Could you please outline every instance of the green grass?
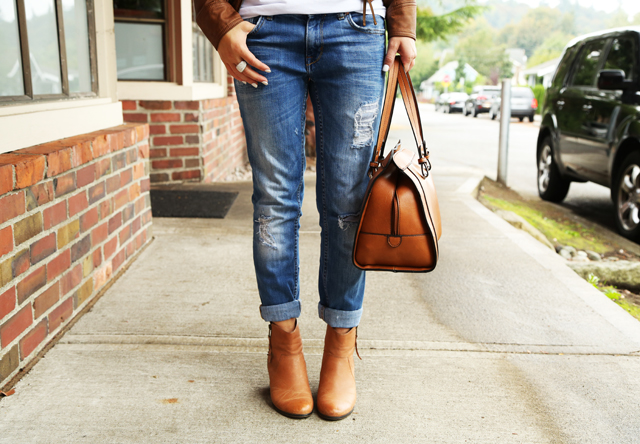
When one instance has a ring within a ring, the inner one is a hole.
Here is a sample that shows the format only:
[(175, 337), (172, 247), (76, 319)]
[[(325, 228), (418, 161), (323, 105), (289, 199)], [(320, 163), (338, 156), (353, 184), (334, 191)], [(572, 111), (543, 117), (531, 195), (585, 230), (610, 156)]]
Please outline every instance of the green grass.
[(640, 320), (640, 307), (621, 298), (621, 294), (618, 292), (614, 286), (609, 286), (600, 283), (600, 279), (596, 276), (591, 273), (588, 277), (588, 282), (612, 300), (637, 319)]
[(565, 246), (572, 246), (577, 249), (582, 250), (590, 250), (601, 254), (610, 251), (611, 248), (605, 245), (598, 240), (593, 230), (568, 221), (558, 221), (545, 217), (543, 213), (527, 205), (508, 201), (490, 196), (485, 194), (483, 197), (488, 203), (497, 208), (514, 212), (523, 218), (548, 238), (552, 243), (556, 243)]

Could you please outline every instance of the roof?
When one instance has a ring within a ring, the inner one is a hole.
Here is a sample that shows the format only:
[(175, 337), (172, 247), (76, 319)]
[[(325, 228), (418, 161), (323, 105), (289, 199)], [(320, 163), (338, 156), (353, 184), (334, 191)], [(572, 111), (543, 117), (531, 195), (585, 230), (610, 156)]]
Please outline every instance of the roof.
[(560, 57), (553, 59), (538, 65), (522, 71), (522, 74), (527, 75), (536, 75), (540, 77), (546, 75), (555, 71), (560, 61)]
[[(448, 63), (440, 69), (427, 80), (423, 82), (425, 85), (434, 84), (437, 82), (442, 82), (445, 76), (449, 76), (452, 81), (456, 81), (456, 69), (458, 68), (459, 62), (457, 61), (453, 61)], [(465, 64), (465, 76), (468, 81), (473, 82), (477, 77), (479, 73), (468, 64)]]

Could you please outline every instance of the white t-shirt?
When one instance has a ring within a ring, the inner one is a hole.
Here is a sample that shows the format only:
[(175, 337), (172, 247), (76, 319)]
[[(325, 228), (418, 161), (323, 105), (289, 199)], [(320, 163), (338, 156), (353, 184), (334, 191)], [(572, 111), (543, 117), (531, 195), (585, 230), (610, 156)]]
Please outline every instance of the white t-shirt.
[[(270, 16), (282, 14), (305, 14), (303, 15), (338, 13), (343, 12), (357, 12), (362, 13), (363, 7), (363, 0), (244, 0), (239, 11), (240, 15), (244, 19), (261, 15)], [(373, 0), (372, 2), (375, 14), (385, 17), (385, 8), (382, 0)], [(371, 14), (371, 9), (367, 4), (367, 14)]]

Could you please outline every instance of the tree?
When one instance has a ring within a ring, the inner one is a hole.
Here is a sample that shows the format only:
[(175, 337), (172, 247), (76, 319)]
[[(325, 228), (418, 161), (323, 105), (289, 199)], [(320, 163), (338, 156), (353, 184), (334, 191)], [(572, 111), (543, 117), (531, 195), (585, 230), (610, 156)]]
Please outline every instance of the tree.
[(560, 57), (565, 47), (573, 38), (573, 36), (565, 34), (559, 31), (556, 31), (549, 36), (535, 51), (528, 61), (527, 66), (531, 67), (539, 65), (547, 61)]
[(417, 8), (417, 38), (428, 42), (440, 39), (446, 40), (453, 35), (458, 34), (475, 17), (479, 15), (488, 8), (478, 5), (475, 0), (469, 0), (466, 5), (440, 15), (436, 15), (430, 7)]
[(629, 19), (629, 15), (623, 10), (620, 7), (607, 22), (607, 28), (614, 28), (628, 26), (631, 24)]
[(509, 47), (525, 49), (527, 56), (531, 56), (535, 51), (552, 32), (559, 31), (570, 35), (573, 31), (573, 19), (569, 16), (564, 16), (558, 9), (554, 9), (547, 7), (539, 7), (534, 9), (530, 9), (520, 22), (506, 26), (501, 32), (500, 37), (500, 41), (508, 45)]
[(483, 18), (475, 21), (465, 32), (458, 41), (455, 50), (457, 58), (465, 60), (475, 69), (485, 77), (489, 78), (493, 84), (497, 84), (500, 78), (507, 77), (511, 77), (512, 69), (512, 64), (509, 60), (505, 50), (505, 45), (500, 45), (496, 43), (497, 33)]
[[(427, 79), (435, 73), (439, 67), (438, 62), (434, 57), (434, 51), (432, 43), (437, 40), (445, 40), (458, 33), (468, 24), (471, 19), (485, 11), (485, 7), (477, 5), (476, 0), (465, 0), (466, 4), (451, 11), (440, 14), (436, 14), (431, 7), (419, 7), (417, 11), (417, 48), (418, 56), (414, 67), (411, 74), (413, 83), (418, 86), (422, 81)], [(437, 5), (444, 9), (444, 3), (439, 0)]]

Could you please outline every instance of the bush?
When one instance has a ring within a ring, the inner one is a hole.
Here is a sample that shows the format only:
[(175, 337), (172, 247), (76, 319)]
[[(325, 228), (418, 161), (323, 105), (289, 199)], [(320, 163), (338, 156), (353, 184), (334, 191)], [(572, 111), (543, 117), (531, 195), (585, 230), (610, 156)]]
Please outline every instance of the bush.
[(546, 93), (546, 90), (543, 85), (539, 84), (532, 88), (534, 95), (538, 102), (538, 106), (537, 113), (541, 115), (544, 105)]

